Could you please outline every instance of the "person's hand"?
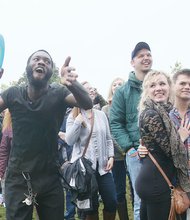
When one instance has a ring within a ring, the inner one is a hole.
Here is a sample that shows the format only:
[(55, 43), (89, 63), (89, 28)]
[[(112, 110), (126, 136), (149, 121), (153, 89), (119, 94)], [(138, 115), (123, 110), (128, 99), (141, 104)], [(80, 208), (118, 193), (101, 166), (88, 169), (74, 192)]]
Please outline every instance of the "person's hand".
[(58, 134), (59, 138), (61, 138), (64, 142), (65, 140), (65, 132), (60, 131)]
[(190, 135), (190, 126), (189, 119), (187, 118), (183, 118), (181, 122), (181, 124), (178, 130), (180, 137), (183, 143)]
[(69, 65), (71, 58), (72, 57), (67, 57), (64, 64), (61, 69), (61, 83), (67, 86), (71, 86), (73, 83), (74, 82), (77, 80), (75, 79), (79, 76), (74, 72), (75, 70), (75, 68), (69, 66)]
[(148, 153), (148, 150), (144, 145), (141, 139), (140, 140), (140, 144), (137, 150), (140, 158), (144, 158)]
[(75, 120), (80, 122), (81, 124), (84, 123), (84, 119), (81, 113), (79, 113), (77, 117), (76, 116)]
[(0, 68), (0, 79), (2, 77), (4, 70), (3, 68)]
[(114, 158), (112, 157), (111, 156), (108, 160), (105, 170), (106, 171), (110, 171), (112, 169), (114, 162)]

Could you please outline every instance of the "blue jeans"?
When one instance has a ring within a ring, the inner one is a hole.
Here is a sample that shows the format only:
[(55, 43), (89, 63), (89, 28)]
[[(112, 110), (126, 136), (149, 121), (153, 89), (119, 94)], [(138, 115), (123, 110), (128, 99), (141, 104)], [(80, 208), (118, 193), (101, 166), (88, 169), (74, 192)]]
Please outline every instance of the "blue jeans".
[(122, 203), (126, 201), (126, 170), (124, 162), (124, 160), (115, 160), (114, 163), (112, 170), (113, 174), (113, 176), (116, 188), (117, 197), (117, 201), (118, 203)]
[(134, 220), (140, 220), (140, 209), (141, 201), (135, 190), (135, 182), (140, 171), (141, 165), (140, 160), (139, 162), (139, 158), (137, 154), (138, 153), (132, 154), (130, 156), (130, 151), (134, 149), (132, 147), (126, 154), (126, 161), (127, 169), (129, 173), (131, 181), (133, 187), (134, 197)]
[(71, 204), (71, 195), (70, 191), (67, 190), (66, 193), (66, 211), (64, 215), (64, 218), (67, 219), (74, 218), (76, 212), (75, 211), (75, 206), (72, 202)]
[[(100, 175), (97, 171), (96, 173), (96, 177), (98, 185), (99, 192), (101, 196), (104, 206), (104, 210), (107, 212), (113, 213), (116, 212), (116, 207), (117, 203), (115, 186), (112, 173), (107, 173), (101, 176)], [(99, 202), (98, 197), (98, 193), (97, 193), (93, 195), (92, 196), (92, 201), (93, 211), (91, 211), (85, 212), (89, 215), (91, 215), (97, 212), (98, 212)]]

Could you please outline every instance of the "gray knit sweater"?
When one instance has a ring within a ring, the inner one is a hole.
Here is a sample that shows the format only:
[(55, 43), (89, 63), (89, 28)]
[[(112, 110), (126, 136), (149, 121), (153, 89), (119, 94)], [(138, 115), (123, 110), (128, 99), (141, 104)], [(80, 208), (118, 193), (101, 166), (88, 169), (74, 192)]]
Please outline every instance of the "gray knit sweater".
[[(94, 169), (96, 169), (97, 162), (98, 162), (99, 166), (98, 170), (100, 175), (104, 175), (108, 171), (104, 171), (109, 157), (113, 157), (114, 155), (114, 149), (109, 126), (108, 120), (104, 112), (94, 109), (93, 108), (94, 114), (94, 125), (92, 135), (86, 152), (85, 157), (89, 159), (92, 163), (93, 170)], [(88, 137), (89, 136), (91, 127), (90, 120), (87, 118), (84, 110), (81, 111), (81, 112), (87, 125), (87, 127), (82, 126), (80, 122), (74, 119), (72, 113), (68, 116), (66, 127), (66, 134), (65, 138), (68, 145), (73, 145), (73, 150), (71, 158), (71, 162), (73, 162), (81, 156), (82, 156), (83, 151), (87, 141)]]

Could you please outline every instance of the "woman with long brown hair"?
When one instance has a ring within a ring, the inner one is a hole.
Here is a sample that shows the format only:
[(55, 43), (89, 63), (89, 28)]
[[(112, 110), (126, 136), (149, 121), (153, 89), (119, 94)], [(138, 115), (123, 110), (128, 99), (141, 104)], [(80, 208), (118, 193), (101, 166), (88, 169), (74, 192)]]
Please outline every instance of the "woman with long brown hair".
[[(96, 177), (98, 185), (98, 189), (102, 199), (104, 206), (103, 215), (105, 220), (114, 220), (116, 212), (116, 195), (114, 182), (111, 170), (113, 166), (114, 158), (114, 150), (108, 120), (104, 112), (96, 109), (90, 109), (86, 110), (74, 108), (68, 117), (67, 122), (65, 139), (69, 145), (73, 145), (73, 149), (71, 159), (71, 163), (81, 157), (84, 149), (92, 127), (91, 121), (94, 117), (94, 123), (92, 133), (87, 150), (85, 156), (88, 159), (92, 162), (92, 167), (96, 172)], [(98, 193), (95, 193), (92, 197), (92, 211), (86, 211), (86, 220), (98, 220), (98, 210), (99, 204), (98, 197)], [(91, 88), (86, 88), (90, 94)]]

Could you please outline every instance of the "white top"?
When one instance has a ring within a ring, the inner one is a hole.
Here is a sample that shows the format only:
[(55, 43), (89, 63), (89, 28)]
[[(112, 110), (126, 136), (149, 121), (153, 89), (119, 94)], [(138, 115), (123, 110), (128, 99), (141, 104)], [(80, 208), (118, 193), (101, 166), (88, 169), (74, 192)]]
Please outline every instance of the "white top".
[[(94, 123), (92, 135), (86, 152), (85, 157), (91, 161), (93, 169), (96, 169), (97, 162), (98, 160), (99, 168), (98, 170), (100, 175), (104, 175), (106, 173), (105, 168), (109, 157), (114, 157), (114, 149), (109, 126), (108, 120), (104, 112), (93, 108), (94, 116)], [(73, 146), (73, 149), (71, 159), (71, 163), (80, 157), (81, 157), (91, 130), (91, 121), (87, 118), (85, 110), (82, 110), (81, 113), (83, 115), (85, 122), (87, 126), (85, 127), (78, 121), (73, 118), (72, 111), (68, 117), (66, 127), (66, 134), (65, 138), (68, 145)]]

